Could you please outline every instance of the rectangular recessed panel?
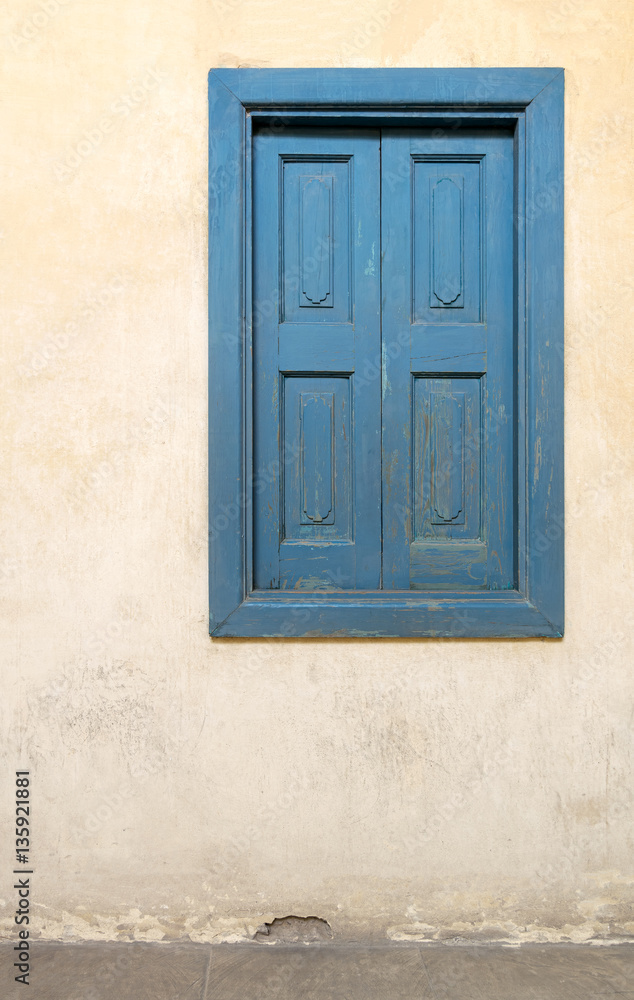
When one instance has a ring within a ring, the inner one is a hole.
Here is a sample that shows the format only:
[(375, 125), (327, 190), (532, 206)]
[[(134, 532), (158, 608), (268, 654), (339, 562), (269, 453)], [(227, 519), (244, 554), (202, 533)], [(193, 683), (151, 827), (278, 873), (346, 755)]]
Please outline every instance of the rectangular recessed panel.
[(331, 308), (333, 304), (332, 285), (333, 254), (332, 235), (332, 175), (322, 176), (300, 175), (299, 182), (301, 203), (300, 222), (300, 272), (301, 276), (300, 297), (300, 307), (310, 307), (317, 306)]
[(345, 376), (291, 375), (282, 377), (283, 406), (282, 449), (281, 463), (282, 473), (283, 514), (282, 539), (314, 543), (350, 540), (352, 535), (352, 485), (350, 397), (350, 378)]
[(300, 523), (306, 525), (318, 525), (333, 524), (335, 519), (334, 444), (334, 392), (300, 392), (299, 418), (300, 422)]
[(481, 507), (481, 391), (482, 379), (474, 376), (459, 377), (421, 377), (414, 377), (414, 463), (412, 480), (414, 485), (414, 537), (434, 539), (476, 539), (480, 537)]
[(465, 524), (465, 484), (464, 480), (465, 436), (465, 397), (463, 392), (433, 391), (430, 395), (430, 415), (431, 437), (430, 462), (431, 478), (431, 516), (433, 524)]
[(413, 164), (414, 171), (412, 220), (413, 244), (412, 292), (413, 296), (412, 313), (414, 323), (440, 324), (478, 323), (483, 320), (481, 306), (482, 263), (481, 174), (481, 161), (463, 162), (414, 159)]
[[(350, 276), (351, 272), (350, 203), (350, 159), (306, 161), (282, 158), (280, 210), (281, 253), (281, 321), (292, 323), (336, 323), (349, 322), (351, 315)], [(276, 289), (271, 289), (271, 305), (275, 304), (277, 297)], [(255, 303), (262, 311), (268, 307), (266, 303)]]
[(443, 176), (430, 179), (431, 223), (431, 262), (430, 299), (429, 304), (431, 308), (447, 307), (462, 308), (464, 303), (463, 290), (463, 268), (464, 246), (463, 219), (463, 178), (459, 176)]

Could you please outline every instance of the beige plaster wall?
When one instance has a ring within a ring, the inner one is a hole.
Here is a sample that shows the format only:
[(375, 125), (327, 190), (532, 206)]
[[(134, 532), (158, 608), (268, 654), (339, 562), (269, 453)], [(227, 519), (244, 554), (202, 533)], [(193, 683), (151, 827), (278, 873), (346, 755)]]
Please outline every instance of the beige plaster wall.
[[(289, 4), (286, 0), (9, 0), (1, 10), (3, 195), (0, 220), (3, 275), (0, 585), (2, 607), (3, 818), (0, 833), (3, 927), (12, 928), (12, 771), (25, 766), (33, 770), (34, 931), (45, 937), (236, 940), (251, 934), (263, 920), (292, 913), (326, 918), (337, 937), (563, 939), (634, 937), (632, 901), (632, 428), (632, 214), (631, 5), (623, 0), (407, 0)], [(237, 66), (565, 66), (567, 74), (566, 262), (567, 504), (567, 634), (563, 642), (403, 641), (214, 642), (206, 634), (206, 73), (212, 65)]]

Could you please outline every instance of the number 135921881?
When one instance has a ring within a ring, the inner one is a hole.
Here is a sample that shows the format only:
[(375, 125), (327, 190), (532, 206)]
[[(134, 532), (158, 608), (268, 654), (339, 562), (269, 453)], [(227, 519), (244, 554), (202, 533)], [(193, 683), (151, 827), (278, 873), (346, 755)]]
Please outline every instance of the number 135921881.
[(30, 847), (30, 789), (29, 771), (16, 771), (16, 821), (15, 825), (16, 835), (16, 861), (23, 864), (28, 864), (28, 854)]

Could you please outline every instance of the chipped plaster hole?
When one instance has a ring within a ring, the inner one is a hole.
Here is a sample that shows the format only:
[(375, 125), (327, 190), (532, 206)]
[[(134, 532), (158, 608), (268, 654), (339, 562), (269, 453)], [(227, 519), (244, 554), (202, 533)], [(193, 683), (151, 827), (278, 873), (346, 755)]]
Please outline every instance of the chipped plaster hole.
[(293, 915), (280, 918), (276, 918), (270, 923), (263, 924), (255, 933), (254, 940), (263, 941), (270, 944), (281, 943), (285, 944), (296, 943), (302, 943), (306, 944), (331, 940), (333, 936), (330, 926), (326, 920), (313, 916), (300, 917)]

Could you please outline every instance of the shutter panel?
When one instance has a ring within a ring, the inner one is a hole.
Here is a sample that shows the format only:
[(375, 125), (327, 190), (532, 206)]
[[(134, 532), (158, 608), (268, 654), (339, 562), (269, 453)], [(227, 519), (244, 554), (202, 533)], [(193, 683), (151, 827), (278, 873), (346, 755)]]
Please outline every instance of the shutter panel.
[(460, 590), (513, 588), (515, 581), (513, 550), (515, 515), (513, 474), (514, 423), (513, 208), (513, 140), (509, 132), (486, 132), (438, 136), (429, 131), (385, 130), (382, 134), (383, 334), (384, 378), (383, 411), (383, 584), (386, 589)]
[(380, 203), (379, 136), (378, 131), (332, 132), (317, 129), (256, 136), (254, 146), (254, 507), (254, 586), (263, 589), (379, 589), (381, 561)]

